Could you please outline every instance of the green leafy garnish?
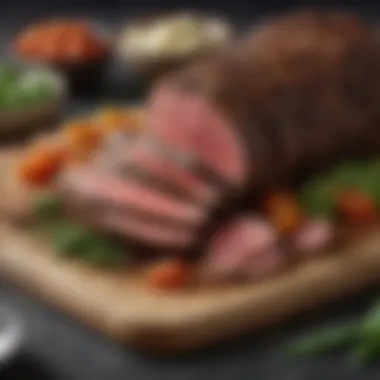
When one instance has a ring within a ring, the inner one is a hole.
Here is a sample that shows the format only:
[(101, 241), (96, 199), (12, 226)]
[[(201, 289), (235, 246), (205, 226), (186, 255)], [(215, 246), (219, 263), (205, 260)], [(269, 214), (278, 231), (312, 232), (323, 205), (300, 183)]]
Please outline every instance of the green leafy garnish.
[(341, 325), (330, 326), (317, 330), (306, 336), (290, 344), (285, 350), (286, 356), (297, 357), (301, 357), (326, 353), (332, 350), (343, 347), (350, 343), (354, 342), (358, 334), (359, 326), (357, 322), (349, 322), (349, 323)]
[(288, 357), (292, 357), (297, 358), (311, 356), (327, 353), (335, 349), (342, 348), (351, 348), (348, 360), (350, 364), (358, 365), (367, 363), (380, 355), (380, 303), (376, 303), (363, 317), (358, 320), (339, 325), (335, 325), (316, 330), (285, 347), (284, 354)]
[(334, 201), (337, 193), (337, 189), (334, 184), (326, 180), (322, 181), (323, 180), (316, 179), (304, 185), (300, 192), (299, 199), (300, 204), (305, 213), (310, 216), (315, 217), (323, 217), (332, 218), (334, 215)]
[(61, 222), (54, 225), (50, 227), (50, 236), (53, 245), (57, 253), (67, 255), (76, 256), (80, 254), (86, 250), (91, 241), (92, 235), (90, 231), (83, 227), (75, 224)]
[(45, 218), (41, 220), (36, 229), (39, 234), (44, 236), (52, 245), (56, 253), (63, 256), (74, 257), (87, 262), (92, 265), (104, 267), (119, 267), (128, 262), (128, 256), (123, 247), (109, 238), (101, 236), (96, 232), (81, 225), (66, 220), (57, 216), (58, 209), (52, 199), (43, 198), (38, 205), (40, 209), (40, 213)]
[(86, 247), (86, 250), (82, 252), (81, 257), (85, 260), (94, 265), (110, 267), (119, 266), (126, 263), (127, 259), (127, 256), (124, 250), (108, 241), (104, 240), (105, 241), (94, 241), (91, 246)]
[(49, 192), (45, 192), (47, 193), (42, 193), (35, 196), (32, 201), (32, 208), (35, 215), (39, 218), (46, 220), (46, 219), (57, 218), (62, 215), (62, 202), (57, 196)]
[(59, 89), (56, 79), (50, 71), (37, 68), (18, 68), (6, 63), (0, 64), (0, 109), (8, 110), (25, 109), (33, 107), (43, 103), (54, 96)]
[(375, 357), (380, 354), (380, 303), (378, 303), (373, 306), (365, 316), (360, 323), (358, 330), (358, 336), (357, 343), (352, 352), (350, 358), (351, 363), (356, 364), (362, 364), (371, 361)]
[(373, 199), (378, 206), (380, 206), (380, 162), (377, 158), (376, 160), (367, 160), (351, 162), (344, 162), (334, 167), (328, 172), (317, 176), (304, 183), (300, 190), (298, 195), (300, 204), (306, 214), (313, 217), (324, 217), (333, 218), (335, 215), (335, 205), (336, 199), (340, 192), (347, 189), (360, 191)]
[(18, 75), (18, 71), (15, 67), (10, 64), (5, 63), (1, 65), (0, 66), (0, 87), (4, 88), (5, 87), (9, 86), (11, 84), (16, 80)]

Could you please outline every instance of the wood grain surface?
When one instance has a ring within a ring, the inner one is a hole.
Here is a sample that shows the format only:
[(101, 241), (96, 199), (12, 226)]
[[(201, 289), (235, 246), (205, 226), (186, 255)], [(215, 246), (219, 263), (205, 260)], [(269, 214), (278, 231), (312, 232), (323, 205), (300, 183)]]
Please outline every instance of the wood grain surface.
[(380, 279), (380, 233), (374, 231), (342, 250), (304, 264), (278, 276), (259, 283), (230, 285), (215, 287), (209, 285), (195, 289), (172, 293), (157, 292), (144, 287), (142, 271), (103, 271), (54, 255), (48, 244), (28, 231), (14, 225), (11, 221), (12, 212), (21, 212), (26, 206), (26, 192), (11, 174), (11, 168), (17, 154), (12, 150), (0, 152), (1, 185), (0, 190), (0, 273), (34, 293), (46, 301), (74, 316), (78, 319), (113, 338), (137, 348), (159, 352), (170, 350), (189, 349), (214, 343), (222, 339), (273, 323), (358, 290)]

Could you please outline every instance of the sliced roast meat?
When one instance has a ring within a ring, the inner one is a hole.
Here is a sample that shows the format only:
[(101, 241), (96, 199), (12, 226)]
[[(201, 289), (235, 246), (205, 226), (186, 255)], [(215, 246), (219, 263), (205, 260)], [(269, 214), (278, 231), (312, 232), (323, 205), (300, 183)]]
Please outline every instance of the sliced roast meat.
[[(255, 183), (257, 188), (265, 187), (266, 183), (273, 183), (273, 179), (282, 175), (281, 165), (270, 157), (270, 153), (273, 149), (267, 138), (267, 133), (261, 129), (247, 126), (244, 136), (241, 132), (234, 133), (236, 129), (223, 114), (221, 110), (216, 108), (201, 95), (191, 95), (192, 102), (182, 102), (183, 97), (189, 99), (190, 95), (171, 85), (163, 84), (152, 96), (162, 108), (157, 110), (152, 107), (150, 116), (151, 120), (145, 134), (141, 137), (141, 141), (149, 146), (152, 151), (161, 150), (160, 155), (165, 156), (165, 161), (169, 161), (174, 165), (178, 165), (190, 172), (205, 183), (220, 190), (222, 198), (237, 195), (246, 191), (247, 187), (248, 174), (252, 177), (248, 182), (251, 186), (253, 176), (260, 178), (264, 184), (259, 182)], [(173, 118), (172, 107), (181, 102), (175, 110), (182, 109), (182, 115), (191, 112), (194, 103), (198, 103), (198, 112), (192, 111), (197, 117), (192, 124)], [(254, 162), (249, 161), (249, 157), (254, 157)], [(168, 104), (170, 99), (173, 104)], [(160, 97), (164, 98), (161, 102)]]
[(297, 252), (301, 252), (308, 255), (316, 252), (321, 253), (325, 250), (331, 246), (335, 239), (336, 235), (336, 230), (332, 222), (322, 219), (308, 220), (303, 227), (296, 233), (291, 242), (291, 248)]
[(90, 163), (101, 170), (106, 171), (111, 173), (116, 171), (117, 163), (124, 156), (124, 152), (134, 145), (136, 138), (127, 133), (115, 131), (104, 137), (103, 141), (100, 147), (91, 158)]
[(66, 210), (69, 216), (80, 222), (105, 232), (124, 238), (127, 242), (138, 243), (142, 247), (146, 247), (158, 249), (173, 249), (183, 251), (194, 242), (196, 229), (178, 224), (166, 224), (154, 219), (140, 218), (135, 215), (127, 215), (111, 208), (98, 207), (90, 202), (85, 203), (79, 198), (71, 198)]
[[(378, 130), (380, 122), (380, 48), (377, 30), (350, 13), (323, 11), (305, 11), (274, 19), (255, 29), (247, 38), (217, 54), (209, 56), (165, 78), (151, 94), (145, 134), (141, 141), (155, 142), (153, 152), (146, 152), (140, 156), (139, 148), (126, 144), (113, 152), (108, 162), (113, 169), (116, 163), (126, 164), (193, 192), (202, 202), (181, 201), (168, 193), (147, 186), (147, 182), (106, 170), (107, 174), (93, 168), (81, 169), (68, 181), (70, 190), (82, 194), (84, 198), (102, 199), (105, 204), (138, 209), (145, 213), (172, 219), (196, 229), (214, 213), (205, 204), (217, 201), (215, 216), (219, 211), (227, 219), (235, 215), (242, 202), (242, 194), (252, 197), (258, 189), (288, 185), (300, 180), (298, 175), (324, 169), (326, 165), (344, 157), (350, 159), (359, 154), (380, 153), (380, 140)], [(238, 270), (242, 261), (250, 268), (275, 266), (275, 250), (270, 227), (253, 219), (244, 222), (239, 219), (231, 222), (220, 239), (223, 244), (213, 240), (209, 248), (209, 258), (223, 268)], [(299, 242), (300, 246), (315, 247), (316, 242), (326, 236), (326, 230), (321, 229), (317, 232), (304, 232)], [(225, 203), (225, 183), (234, 194)], [(263, 251), (269, 252), (273, 260), (264, 261)], [(216, 220), (211, 220), (207, 230), (215, 228)], [(202, 227), (197, 238), (201, 239), (203, 231)], [(236, 198), (236, 207), (230, 207)]]
[(213, 195), (212, 191), (203, 193), (201, 198), (196, 192), (189, 191), (191, 190), (176, 182), (168, 180), (174, 178), (170, 177), (166, 177), (155, 173), (139, 166), (127, 165), (120, 168), (118, 174), (123, 176), (126, 180), (129, 178), (138, 181), (156, 189), (163, 193), (171, 196), (177, 199), (182, 199), (186, 201), (192, 201), (197, 204), (198, 203), (202, 204), (208, 207), (212, 204), (216, 203), (217, 198)]
[(198, 227), (204, 222), (206, 217), (205, 211), (201, 206), (193, 204), (189, 202), (180, 201), (165, 195), (152, 188), (145, 187), (140, 184), (129, 179), (126, 181), (108, 173), (103, 172), (89, 165), (79, 166), (79, 165), (71, 168), (64, 173), (60, 179), (60, 186), (61, 192), (75, 193), (77, 197), (81, 197), (84, 202), (95, 202), (105, 208), (119, 209), (119, 212), (135, 210), (140, 211), (141, 214), (145, 213), (147, 217), (155, 218), (159, 217), (162, 221), (167, 220), (171, 220), (175, 223)]
[(186, 152), (195, 157), (197, 161), (208, 171), (220, 176), (233, 186), (239, 186), (246, 179), (248, 166), (245, 145), (229, 121), (204, 98), (199, 96), (186, 93), (170, 86), (164, 86), (158, 89), (149, 114), (147, 121), (149, 126), (148, 131), (154, 135), (156, 139), (170, 149)]
[(107, 229), (125, 236), (127, 239), (131, 238), (135, 241), (139, 241), (156, 248), (162, 248), (160, 247), (182, 249), (186, 248), (192, 244), (194, 240), (194, 231), (189, 229), (179, 228), (179, 226), (165, 226), (160, 223), (154, 223), (146, 221), (138, 220), (134, 218), (129, 218), (116, 213), (111, 213), (110, 211), (100, 216), (99, 221), (103, 227)]
[(217, 232), (211, 239), (210, 244), (206, 252), (206, 257), (203, 265), (203, 271), (206, 276), (221, 278), (236, 277), (244, 278), (262, 275), (279, 268), (283, 261), (283, 255), (277, 245), (277, 237), (273, 227), (264, 220), (258, 217), (244, 217), (237, 217), (226, 227)]
[[(168, 80), (168, 86), (175, 85), (184, 92), (206, 99), (215, 105), (220, 113), (227, 116), (233, 129), (243, 140), (245, 150), (250, 153), (249, 164), (249, 182), (255, 187), (265, 181), (266, 170), (257, 170), (268, 161), (276, 174), (271, 177), (276, 183), (280, 174), (283, 181), (290, 182), (302, 171), (319, 170), (345, 155), (350, 156), (380, 151), (380, 142), (377, 131), (380, 120), (380, 111), (377, 104), (380, 94), (380, 62), (378, 30), (354, 14), (331, 11), (301, 11), (271, 20), (259, 26), (245, 39), (217, 55), (211, 55), (203, 61), (181, 71)], [(257, 160), (256, 139), (258, 129), (265, 133), (269, 148), (265, 160)], [(165, 122), (168, 135), (177, 131), (174, 124), (170, 129)]]
[(141, 180), (148, 185), (157, 188), (164, 193), (168, 192), (175, 196), (184, 197), (211, 206), (215, 204), (224, 191), (231, 190), (227, 183), (217, 174), (197, 163), (191, 155), (187, 155), (182, 151), (171, 149), (155, 140), (149, 132), (133, 139), (118, 134), (111, 136), (94, 158), (94, 164), (117, 175), (126, 178), (130, 177)]
[(183, 164), (183, 160), (177, 159), (172, 159), (160, 149), (156, 145), (152, 146), (141, 140), (142, 142), (137, 144), (127, 153), (128, 157), (125, 164), (125, 171), (139, 171), (144, 172), (148, 175), (159, 177), (161, 181), (177, 187), (179, 191), (190, 193), (192, 198), (207, 205), (212, 205), (217, 201), (220, 195), (220, 189), (205, 182), (197, 176)]
[(279, 247), (275, 246), (267, 249), (262, 252), (252, 256), (250, 260), (246, 264), (242, 271), (242, 275), (248, 278), (262, 278), (271, 274), (278, 272), (278, 270), (282, 268), (285, 261), (285, 254)]

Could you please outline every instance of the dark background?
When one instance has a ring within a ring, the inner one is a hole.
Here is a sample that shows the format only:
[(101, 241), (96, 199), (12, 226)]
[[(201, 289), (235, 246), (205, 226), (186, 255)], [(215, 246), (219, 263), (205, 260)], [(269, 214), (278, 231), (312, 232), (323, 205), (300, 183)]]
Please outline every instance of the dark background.
[[(103, 338), (81, 326), (77, 322), (45, 305), (9, 284), (0, 282), (0, 297), (12, 305), (24, 316), (29, 331), (22, 354), (6, 371), (0, 374), (0, 380), (21, 379), (56, 380), (156, 380), (254, 380), (360, 380), (377, 380), (380, 376), (380, 363), (363, 368), (354, 367), (345, 360), (343, 355), (335, 355), (317, 359), (294, 362), (283, 359), (279, 353), (282, 344), (311, 328), (328, 322), (345, 320), (364, 310), (376, 296), (376, 289), (326, 308), (294, 319), (283, 325), (255, 334), (250, 334), (214, 348), (191, 353), (162, 358), (155, 358), (133, 352)], [(141, 13), (164, 9), (195, 8), (217, 11), (230, 17), (239, 30), (243, 30), (253, 22), (269, 13), (288, 10), (301, 5), (335, 6), (339, 5), (355, 9), (376, 20), (380, 14), (380, 6), (368, 1), (335, 2), (319, 1), (310, 2), (302, 1), (259, 1), (222, 3), (214, 0), (209, 2), (181, 0), (138, 0), (138, 6), (133, 6), (122, 0), (13, 0), (0, 2), (0, 42), (3, 46), (3, 54), (6, 54), (6, 40), (24, 24), (39, 17), (51, 15), (76, 14), (88, 16), (105, 23), (112, 29), (117, 29), (121, 21), (135, 16)], [(139, 87), (129, 78), (117, 86), (118, 78), (114, 72), (105, 98), (93, 102), (75, 99), (67, 106), (67, 113), (93, 106), (97, 102), (116, 98), (127, 101), (139, 94)]]

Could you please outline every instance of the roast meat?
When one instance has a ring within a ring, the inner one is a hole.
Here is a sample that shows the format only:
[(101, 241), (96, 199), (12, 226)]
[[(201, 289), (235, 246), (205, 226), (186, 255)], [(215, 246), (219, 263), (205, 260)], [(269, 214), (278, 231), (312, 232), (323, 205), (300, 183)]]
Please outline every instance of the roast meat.
[[(91, 216), (105, 229), (123, 234), (127, 238), (132, 236), (155, 246), (188, 247), (208, 238), (221, 224), (230, 225), (241, 212), (247, 212), (248, 202), (256, 193), (272, 187), (292, 184), (303, 172), (311, 173), (341, 159), (380, 151), (380, 106), (380, 60), (379, 37), (376, 29), (353, 14), (336, 11), (299, 11), (267, 21), (253, 29), (245, 39), (186, 68), (165, 78), (152, 89), (147, 103), (148, 115), (143, 133), (133, 143), (118, 141), (117, 148), (106, 151), (107, 166), (100, 169), (95, 163), (71, 169), (61, 177), (61, 193), (70, 208), (96, 202), (100, 211)], [(277, 250), (267, 249), (269, 259), (260, 258), (263, 267), (276, 267)], [(229, 248), (223, 247), (222, 252), (233, 255), (233, 244), (227, 241)], [(247, 270), (253, 273), (260, 265), (249, 265)], [(251, 252), (254, 237), (243, 251)], [(300, 245), (310, 244), (310, 237), (304, 237)]]

